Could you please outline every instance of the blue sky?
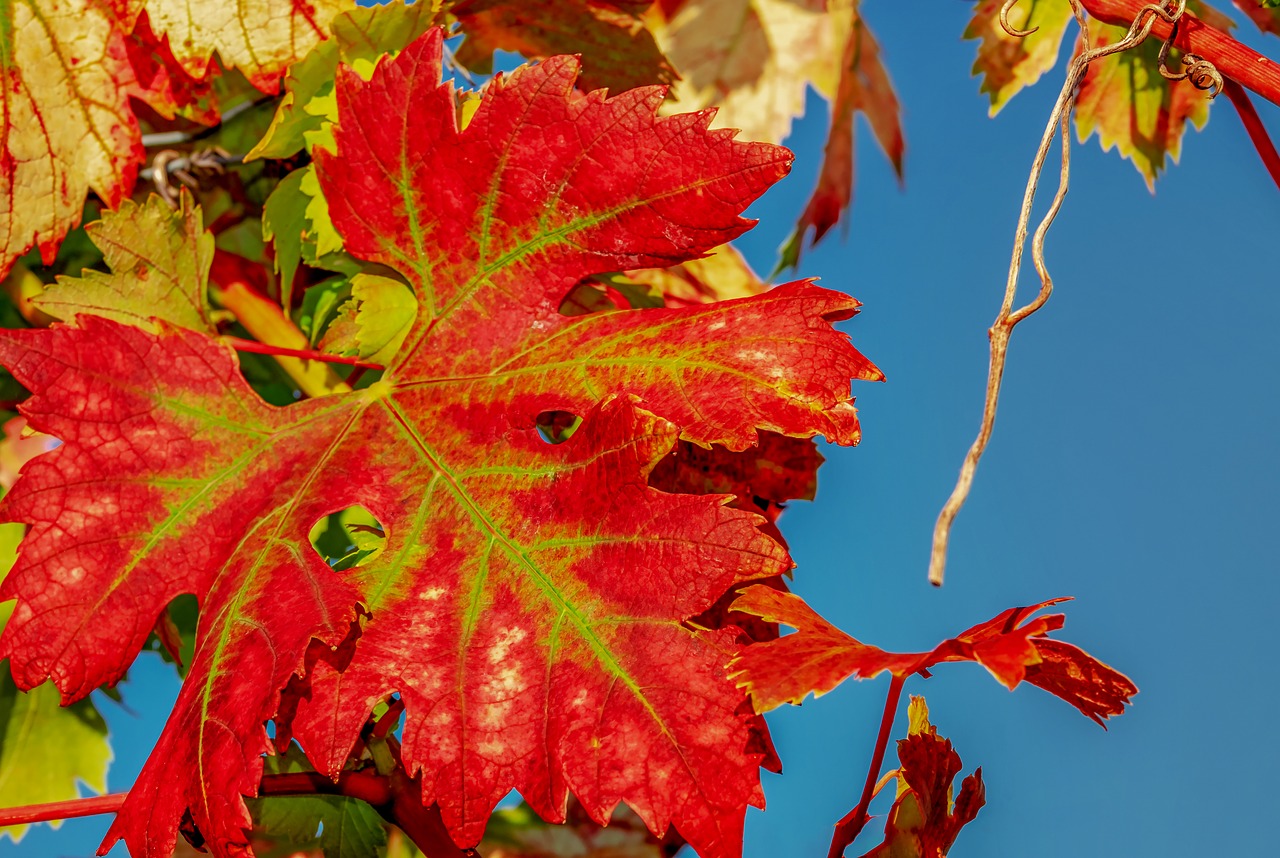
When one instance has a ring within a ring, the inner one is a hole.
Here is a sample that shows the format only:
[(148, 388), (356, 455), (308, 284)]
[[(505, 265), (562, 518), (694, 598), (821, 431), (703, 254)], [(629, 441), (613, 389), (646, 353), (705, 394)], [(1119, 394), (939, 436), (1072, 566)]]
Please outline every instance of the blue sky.
[[(1015, 332), (995, 437), (954, 533), (947, 585), (939, 591), (925, 582), (930, 532), (978, 423), (987, 363), (986, 331), (999, 305), (1017, 210), (1033, 151), (1062, 77), (1061, 67), (991, 121), (970, 70), (975, 45), (960, 40), (971, 3), (865, 4), (905, 109), (907, 182), (902, 191), (862, 125), (855, 202), (845, 240), (838, 233), (804, 257), (798, 273), (859, 297), (865, 309), (846, 329), (888, 376), (887, 384), (857, 387), (865, 440), (857, 449), (828, 449), (816, 503), (796, 503), (780, 520), (798, 564), (794, 587), (829, 619), (864, 641), (894, 649), (923, 649), (1007, 607), (1073, 594), (1062, 636), (1130, 675), (1142, 689), (1132, 710), (1102, 730), (1067, 705), (1032, 687), (1007, 692), (975, 665), (942, 666), (933, 680), (908, 682), (907, 692), (926, 695), (938, 730), (952, 739), (969, 770), (983, 766), (989, 802), (950, 853), (957, 858), (1035, 853), (1042, 858), (1270, 853), (1275, 847), (1269, 828), (1250, 822), (1253, 801), (1268, 802), (1280, 754), (1264, 727), (1280, 696), (1270, 676), (1273, 616), (1280, 592), (1273, 546), (1280, 464), (1274, 437), (1279, 418), (1280, 346), (1276, 254), (1280, 199), (1225, 98), (1151, 196), (1134, 168), (1092, 142), (1074, 147), (1072, 192), (1049, 240), (1048, 260), (1058, 288), (1047, 308)], [(885, 693), (883, 681), (853, 684), (769, 717), (786, 772), (765, 777), (769, 809), (747, 819), (747, 857), (824, 855), (833, 823), (857, 802)], [(814, 100), (789, 143), (798, 155), (794, 173), (753, 208), (762, 223), (739, 244), (758, 268), (767, 272), (815, 180), (826, 122), (824, 105)], [(124, 690), (129, 711), (102, 700), (117, 750), (110, 788), (128, 788), (176, 692), (170, 669), (145, 655)], [(102, 816), (32, 833), (6, 856), (90, 856), (108, 823)], [(873, 846), (874, 820), (851, 856)], [(1258, 103), (1264, 117), (1277, 129), (1274, 106)], [(1254, 40), (1264, 50), (1280, 56), (1280, 42)]]

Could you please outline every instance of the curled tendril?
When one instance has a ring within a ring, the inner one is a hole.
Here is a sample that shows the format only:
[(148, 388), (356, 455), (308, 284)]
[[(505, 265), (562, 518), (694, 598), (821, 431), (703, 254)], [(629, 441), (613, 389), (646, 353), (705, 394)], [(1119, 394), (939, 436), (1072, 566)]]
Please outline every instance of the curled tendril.
[(1161, 46), (1158, 61), (1158, 69), (1161, 75), (1170, 81), (1187, 80), (1198, 89), (1207, 91), (1211, 99), (1216, 97), (1224, 87), (1223, 77), (1212, 62), (1194, 54), (1184, 54), (1181, 59), (1182, 71), (1174, 71), (1168, 67), (1168, 56), (1177, 32), (1178, 22), (1175, 21), (1169, 36)]
[(153, 183), (159, 196), (172, 208), (177, 208), (179, 200), (179, 189), (175, 181), (195, 192), (200, 189), (200, 178), (223, 174), (228, 164), (240, 163), (242, 156), (233, 156), (220, 147), (212, 147), (187, 154), (171, 149), (162, 150), (154, 155), (151, 166), (141, 171), (138, 178)]
[(1003, 30), (1008, 34), (1016, 38), (1024, 38), (1038, 31), (1039, 27), (1032, 27), (1026, 30), (1021, 30), (1011, 24), (1008, 18), (1009, 14), (1020, 0), (1006, 0), (999, 11), (999, 22)]
[(1208, 91), (1209, 97), (1214, 98), (1223, 90), (1225, 83), (1223, 76), (1210, 61), (1193, 54), (1188, 54), (1183, 57), (1182, 62), (1187, 68), (1186, 75), (1188, 80), (1198, 89)]

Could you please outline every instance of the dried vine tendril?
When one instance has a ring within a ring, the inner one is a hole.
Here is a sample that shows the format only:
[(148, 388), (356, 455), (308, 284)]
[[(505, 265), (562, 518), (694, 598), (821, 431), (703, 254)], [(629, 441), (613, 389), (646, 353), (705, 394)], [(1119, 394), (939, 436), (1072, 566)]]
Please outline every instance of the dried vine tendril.
[[(1177, 73), (1167, 68), (1167, 57), (1179, 20), (1186, 10), (1186, 0), (1165, 0), (1142, 7), (1122, 40), (1095, 48), (1091, 48), (1086, 17), (1078, 0), (1068, 0), (1081, 31), (1082, 49), (1071, 63), (1034, 158), (1017, 225), (1003, 303), (990, 331), (990, 361), (983, 415), (978, 434), (965, 457), (955, 488), (940, 512), (934, 531), (928, 578), (937, 587), (943, 583), (950, 531), (955, 517), (967, 499), (979, 461), (989, 441), (993, 429), (1009, 340), (1014, 326), (1044, 306), (1054, 287), (1044, 260), (1044, 238), (1060, 208), (1068, 189), (1070, 154), (1069, 119), (1076, 100), (1077, 89), (1090, 63), (1107, 56), (1134, 48), (1146, 40), (1158, 18), (1174, 26), (1160, 51), (1160, 74), (1172, 80), (1186, 79), (1199, 89), (1208, 90), (1211, 98), (1223, 89), (1224, 79), (1211, 62), (1192, 54), (1182, 57), (1183, 71)], [(1061, 164), (1058, 188), (1048, 211), (1038, 225), (1032, 239), (1032, 260), (1041, 282), (1040, 292), (1029, 302), (1015, 311), (1014, 304), (1034, 197), (1056, 130), (1061, 138)], [(1007, 18), (1019, 0), (1006, 0), (1000, 10), (1000, 24), (1007, 34), (1021, 38), (1037, 29), (1019, 30)]]

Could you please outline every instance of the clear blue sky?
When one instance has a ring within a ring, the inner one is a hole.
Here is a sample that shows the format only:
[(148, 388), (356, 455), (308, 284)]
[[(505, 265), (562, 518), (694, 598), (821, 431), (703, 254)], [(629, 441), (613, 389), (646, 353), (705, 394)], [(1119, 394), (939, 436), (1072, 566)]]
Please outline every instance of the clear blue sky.
[[(861, 639), (888, 648), (923, 649), (1007, 607), (1073, 594), (1063, 637), (1129, 674), (1141, 688), (1135, 707), (1104, 731), (1058, 700), (1030, 686), (1009, 694), (975, 665), (952, 665), (906, 687), (928, 698), (934, 722), (955, 743), (967, 771), (983, 766), (989, 804), (959, 838), (954, 858), (1273, 854), (1274, 834), (1257, 820), (1270, 804), (1280, 754), (1265, 725), (1280, 699), (1269, 669), (1280, 583), (1274, 554), (1280, 462), (1274, 437), (1280, 419), (1277, 257), (1280, 199), (1224, 97), (1204, 132), (1187, 136), (1182, 158), (1149, 194), (1134, 168), (1092, 142), (1075, 148), (1072, 191), (1048, 245), (1057, 291), (1047, 308), (1015, 332), (999, 424), (970, 502), (957, 521), (946, 587), (936, 591), (924, 581), (930, 532), (977, 426), (987, 362), (986, 331), (1000, 302), (1017, 208), (1033, 150), (1061, 79), (1061, 67), (991, 121), (970, 70), (975, 44), (960, 41), (971, 3), (871, 4), (864, 15), (879, 38), (905, 110), (907, 185), (903, 192), (861, 126), (856, 199), (846, 240), (837, 235), (803, 258), (800, 272), (862, 299), (865, 311), (848, 326), (856, 344), (887, 372), (888, 383), (857, 388), (865, 438), (859, 449), (829, 449), (815, 504), (795, 504), (781, 520), (798, 562), (794, 588), (834, 622)], [(832, 824), (857, 802), (886, 688), (883, 681), (855, 684), (769, 717), (786, 773), (765, 776), (769, 810), (748, 817), (747, 857), (824, 855)], [(113, 791), (130, 785), (176, 691), (168, 669), (146, 655), (123, 690), (132, 713), (102, 700), (118, 754), (109, 777)], [(767, 271), (815, 179), (827, 118), (817, 100), (789, 143), (798, 154), (795, 171), (752, 210), (762, 222), (741, 244), (757, 267)], [(108, 821), (98, 817), (36, 832), (2, 852), (16, 858), (91, 855)], [(872, 847), (875, 820), (850, 856)], [(1280, 56), (1280, 40), (1254, 40), (1264, 51)], [(1260, 102), (1263, 116), (1279, 131), (1275, 107)], [(1188, 226), (1192, 211), (1209, 227)]]

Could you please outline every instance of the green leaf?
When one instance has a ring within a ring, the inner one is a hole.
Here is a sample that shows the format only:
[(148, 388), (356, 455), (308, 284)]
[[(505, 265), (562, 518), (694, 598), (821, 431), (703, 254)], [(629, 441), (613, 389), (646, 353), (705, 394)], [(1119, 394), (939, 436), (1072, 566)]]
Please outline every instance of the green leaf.
[[(345, 796), (316, 796), (279, 796), (247, 800), (256, 827), (262, 830), (267, 838), (303, 851), (319, 848), (326, 858), (373, 858), (386, 846), (387, 833), (381, 818), (373, 808), (363, 801)], [(265, 772), (272, 773), (312, 771), (295, 747), (283, 755), (267, 758)]]
[(279, 183), (265, 202), (262, 221), (264, 240), (272, 242), (275, 250), (275, 270), (280, 276), (280, 289), (282, 305), (287, 308), (291, 303), (294, 278), (302, 257), (302, 247), (308, 224), (306, 216), (306, 197), (300, 189), (304, 168), (292, 172)]
[(310, 347), (316, 348), (325, 331), (336, 316), (340, 307), (351, 298), (351, 281), (345, 277), (334, 277), (312, 286), (306, 290), (297, 319), (300, 329), (307, 335)]
[(412, 5), (394, 2), (378, 7), (356, 9), (336, 17), (331, 26), (332, 38), (319, 43), (302, 61), (293, 66), (285, 80), (285, 94), (265, 135), (245, 159), (287, 158), (312, 145), (307, 135), (320, 129), (334, 118), (325, 108), (318, 109), (311, 103), (318, 98), (332, 100), (334, 76), (340, 63), (359, 68), (367, 63), (368, 74), (376, 60), (386, 54), (399, 52), (421, 35), (435, 22), (440, 4), (431, 0), (420, 0)]
[[(52, 683), (46, 683), (24, 694), (14, 686), (7, 660), (0, 662), (0, 807), (12, 807), (78, 798), (77, 781), (100, 793), (105, 791), (107, 769), (112, 757), (105, 723), (91, 701), (86, 699), (66, 708), (60, 707), (60, 694)], [(0, 523), (0, 580), (6, 575), (14, 560), (26, 526), (16, 523)], [(0, 839), (7, 835), (15, 842), (21, 841), (30, 825), (0, 827)], [(0, 628), (4, 625), (13, 609), (13, 602), (0, 604)]]
[(418, 313), (418, 302), (410, 288), (398, 280), (377, 275), (359, 274), (352, 279), (352, 296), (355, 303), (354, 324), (341, 328), (337, 336), (326, 339), (325, 350), (340, 354), (352, 355), (377, 363), (387, 364), (393, 358), (411, 329)]

